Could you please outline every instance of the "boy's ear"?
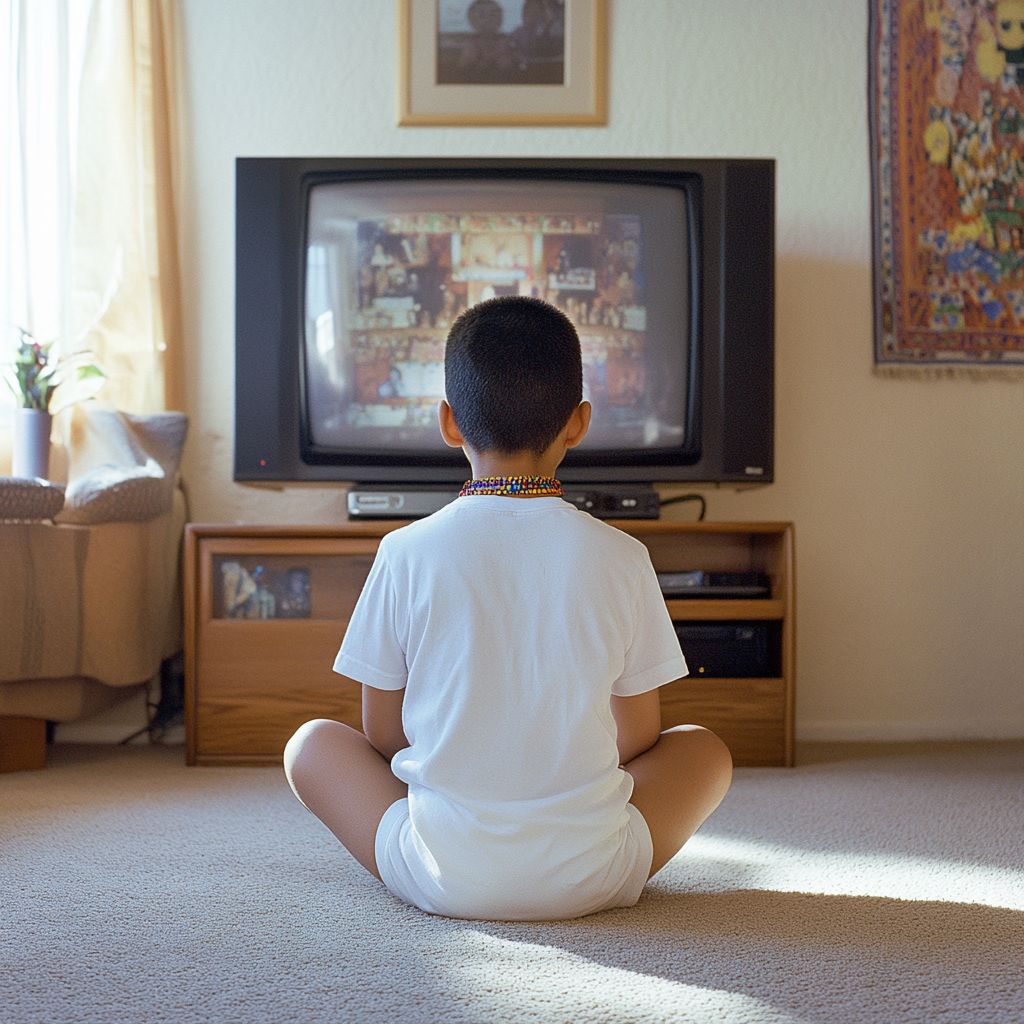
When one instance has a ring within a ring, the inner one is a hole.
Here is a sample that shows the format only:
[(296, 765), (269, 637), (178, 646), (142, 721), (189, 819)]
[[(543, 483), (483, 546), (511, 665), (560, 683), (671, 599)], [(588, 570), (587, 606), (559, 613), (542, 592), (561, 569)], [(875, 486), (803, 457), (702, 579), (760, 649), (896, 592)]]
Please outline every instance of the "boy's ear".
[(443, 439), (448, 446), (455, 448), (463, 448), (466, 443), (455, 421), (453, 412), (446, 400), (441, 399), (438, 406), (438, 415), (440, 431)]
[(565, 448), (571, 448), (580, 444), (588, 432), (591, 420), (592, 408), (590, 402), (584, 401), (573, 411), (567, 424), (567, 431), (565, 439)]

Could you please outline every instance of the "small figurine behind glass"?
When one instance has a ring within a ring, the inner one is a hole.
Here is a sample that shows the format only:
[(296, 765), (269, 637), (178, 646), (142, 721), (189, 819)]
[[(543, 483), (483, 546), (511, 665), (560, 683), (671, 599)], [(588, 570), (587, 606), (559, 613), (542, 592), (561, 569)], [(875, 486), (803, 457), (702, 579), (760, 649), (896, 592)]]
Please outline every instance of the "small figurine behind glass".
[(223, 562), (221, 566), (223, 589), (223, 606), (224, 616), (228, 618), (258, 620), (272, 619), (276, 617), (276, 599), (265, 583), (265, 569), (258, 565), (251, 574), (237, 562)]
[(287, 571), (284, 578), (284, 585), (280, 589), (280, 598), (278, 602), (278, 618), (309, 618), (311, 614), (310, 581), (310, 569), (296, 567)]

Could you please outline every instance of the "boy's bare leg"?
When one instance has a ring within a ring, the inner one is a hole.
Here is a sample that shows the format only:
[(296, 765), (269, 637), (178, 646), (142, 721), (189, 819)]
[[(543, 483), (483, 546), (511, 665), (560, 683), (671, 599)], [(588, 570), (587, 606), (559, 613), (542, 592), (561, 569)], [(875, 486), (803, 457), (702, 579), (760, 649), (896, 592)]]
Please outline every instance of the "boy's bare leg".
[(375, 839), (378, 826), (385, 812), (394, 802), (407, 796), (407, 786), (393, 775), (389, 763), (370, 743), (362, 733), (336, 721), (320, 719), (305, 723), (289, 740), (284, 753), (285, 772), (292, 789), (300, 801), (326, 825), (351, 854), (369, 871), (380, 879), (375, 857)]
[(661, 869), (682, 847), (721, 802), (731, 783), (732, 759), (727, 747), (714, 733), (699, 726), (683, 725), (663, 732), (653, 747), (622, 766), (634, 778), (634, 789), (630, 802), (641, 812), (651, 832), (654, 853), (649, 878)]

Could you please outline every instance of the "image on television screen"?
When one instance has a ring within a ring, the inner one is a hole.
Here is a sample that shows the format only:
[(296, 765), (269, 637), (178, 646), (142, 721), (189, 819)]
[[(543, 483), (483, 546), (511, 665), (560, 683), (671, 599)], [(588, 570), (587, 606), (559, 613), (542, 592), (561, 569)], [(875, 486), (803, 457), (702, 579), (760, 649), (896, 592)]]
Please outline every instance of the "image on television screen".
[(448, 329), (462, 310), (495, 296), (532, 295), (556, 305), (572, 319), (581, 337), (585, 397), (595, 408), (586, 448), (608, 450), (673, 448), (683, 444), (689, 343), (689, 257), (685, 198), (678, 190), (659, 186), (502, 180), (450, 182), (338, 182), (312, 186), (309, 203), (305, 303), (305, 393), (310, 436), (317, 448), (342, 452), (446, 451), (437, 426), (437, 402), (444, 397), (444, 347)]

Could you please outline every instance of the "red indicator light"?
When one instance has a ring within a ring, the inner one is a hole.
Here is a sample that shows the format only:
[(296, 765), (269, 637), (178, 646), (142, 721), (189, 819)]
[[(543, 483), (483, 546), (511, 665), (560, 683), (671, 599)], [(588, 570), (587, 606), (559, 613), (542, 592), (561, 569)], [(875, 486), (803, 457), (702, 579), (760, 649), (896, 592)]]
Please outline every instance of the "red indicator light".
[(260, 463), (261, 466), (265, 466), (266, 464), (265, 460), (261, 460)]

